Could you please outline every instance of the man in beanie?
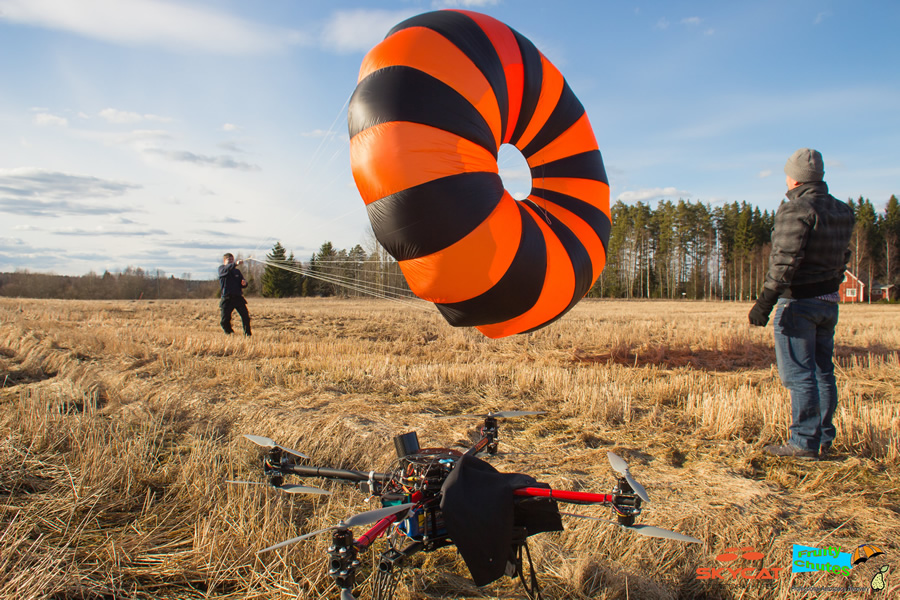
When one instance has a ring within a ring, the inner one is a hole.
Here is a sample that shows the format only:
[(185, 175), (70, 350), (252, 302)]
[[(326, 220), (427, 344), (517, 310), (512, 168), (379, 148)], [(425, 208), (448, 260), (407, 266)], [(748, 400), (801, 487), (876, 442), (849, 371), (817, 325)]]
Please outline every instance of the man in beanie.
[(795, 152), (786, 163), (787, 202), (782, 203), (775, 216), (769, 265), (762, 292), (749, 314), (750, 324), (764, 327), (775, 304), (774, 333), (777, 366), (782, 383), (791, 391), (792, 419), (788, 444), (765, 446), (764, 451), (770, 455), (814, 460), (830, 451), (835, 435), (832, 419), (838, 402), (833, 363), (834, 333), (838, 318), (839, 289), (850, 255), (849, 244), (856, 218), (849, 206), (830, 195), (824, 178), (824, 166), (821, 154), (814, 149), (804, 148)]

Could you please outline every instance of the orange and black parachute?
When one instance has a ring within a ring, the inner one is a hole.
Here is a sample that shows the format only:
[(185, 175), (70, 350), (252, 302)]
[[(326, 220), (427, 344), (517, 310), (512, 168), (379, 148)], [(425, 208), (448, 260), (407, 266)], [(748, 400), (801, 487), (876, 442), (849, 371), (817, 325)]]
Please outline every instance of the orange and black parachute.
[[(443, 10), (418, 15), (399, 24), (363, 59), (358, 85), (351, 99), (348, 114), (352, 171), (378, 241), (397, 260), (413, 293), (435, 304), (451, 326), (474, 326), (493, 339), (540, 328), (563, 316), (588, 292), (604, 267), (610, 228), (609, 187), (603, 161), (584, 108), (557, 69), (521, 34), (489, 16), (469, 11)], [(532, 190), (527, 199), (517, 202), (503, 187), (496, 160), (501, 144), (512, 144), (522, 152), (532, 172)]]

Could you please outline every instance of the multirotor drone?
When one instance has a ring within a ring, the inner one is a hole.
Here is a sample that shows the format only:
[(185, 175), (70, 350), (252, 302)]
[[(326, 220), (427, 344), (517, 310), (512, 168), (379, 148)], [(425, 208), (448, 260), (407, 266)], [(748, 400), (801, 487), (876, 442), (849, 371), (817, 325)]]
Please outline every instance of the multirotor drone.
[[(367, 472), (311, 465), (309, 456), (280, 445), (266, 437), (248, 434), (244, 437), (268, 450), (261, 461), (268, 485), (288, 493), (327, 494), (331, 492), (307, 485), (285, 484), (285, 477), (320, 478), (351, 484), (367, 496), (380, 498), (381, 508), (353, 515), (330, 527), (295, 537), (258, 551), (257, 555), (330, 531), (333, 540), (328, 549), (328, 572), (341, 592), (340, 600), (352, 600), (361, 555), (382, 537), (386, 540), (372, 576), (372, 600), (392, 600), (405, 563), (415, 554), (455, 545), (477, 586), (484, 586), (504, 576), (519, 579), (529, 599), (538, 600), (542, 598), (526, 538), (538, 533), (562, 530), (562, 515), (606, 521), (642, 535), (699, 544), (700, 540), (683, 534), (634, 522), (649, 498), (644, 487), (633, 478), (625, 461), (613, 452), (607, 452), (611, 467), (618, 475), (616, 484), (610, 494), (557, 490), (525, 474), (500, 472), (476, 455), (497, 455), (500, 419), (544, 413), (537, 411), (507, 411), (471, 416), (483, 419), (479, 440), (465, 451), (447, 448), (421, 448), (415, 431), (396, 436), (393, 440), (397, 456), (387, 472)], [(616, 521), (560, 512), (557, 503), (610, 506)], [(350, 530), (367, 524), (372, 526), (358, 537)], [(245, 484), (261, 482), (228, 481)]]

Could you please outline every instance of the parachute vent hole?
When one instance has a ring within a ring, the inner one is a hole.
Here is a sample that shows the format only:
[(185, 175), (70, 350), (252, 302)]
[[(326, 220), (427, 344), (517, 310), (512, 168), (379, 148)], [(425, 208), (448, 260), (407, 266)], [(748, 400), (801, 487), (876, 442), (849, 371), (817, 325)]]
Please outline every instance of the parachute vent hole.
[(505, 189), (517, 200), (523, 200), (530, 194), (532, 186), (532, 176), (526, 159), (516, 147), (510, 144), (502, 144), (498, 153), (498, 161), (499, 173)]

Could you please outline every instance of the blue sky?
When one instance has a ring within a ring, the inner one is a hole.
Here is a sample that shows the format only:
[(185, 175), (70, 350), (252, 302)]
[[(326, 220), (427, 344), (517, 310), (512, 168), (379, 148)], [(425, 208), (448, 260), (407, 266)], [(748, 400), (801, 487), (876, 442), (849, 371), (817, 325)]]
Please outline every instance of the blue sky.
[[(371, 245), (366, 212), (350, 174), (346, 112), (363, 56), (397, 22), (418, 13), (451, 6), (489, 13), (528, 37), (558, 67), (588, 111), (610, 178), (612, 200), (655, 202), (662, 199), (723, 203), (743, 200), (772, 211), (784, 196), (784, 160), (799, 147), (817, 147), (826, 159), (826, 179), (837, 198), (869, 197), (880, 209), (900, 185), (900, 2), (818, 0), (700, 1), (546, 0), (239, 1), (235, 0), (0, 0), (0, 272), (19, 269), (75, 275), (134, 266), (197, 279), (212, 278), (225, 250), (261, 258), (278, 241), (305, 260), (327, 239), (339, 248)], [(515, 149), (501, 149), (501, 177), (513, 196), (522, 197), (531, 189), (525, 163)]]

